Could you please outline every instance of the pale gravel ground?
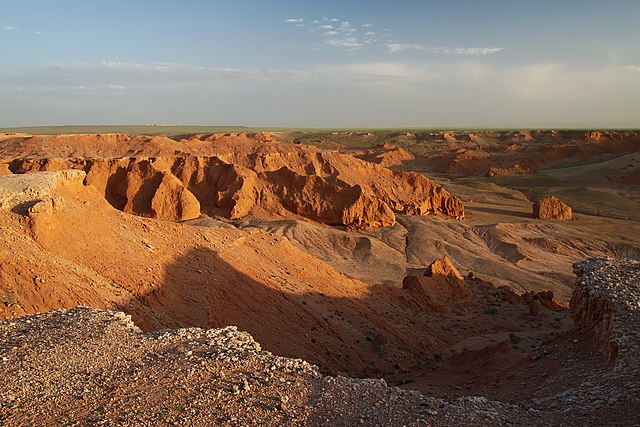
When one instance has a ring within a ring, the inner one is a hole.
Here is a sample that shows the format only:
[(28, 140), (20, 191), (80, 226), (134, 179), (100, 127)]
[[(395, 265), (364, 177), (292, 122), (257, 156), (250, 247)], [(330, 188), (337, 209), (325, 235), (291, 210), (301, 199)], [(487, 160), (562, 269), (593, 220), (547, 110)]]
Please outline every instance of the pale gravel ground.
[(539, 415), (514, 406), (472, 397), (449, 401), (426, 397), (419, 393), (387, 386), (383, 380), (358, 380), (343, 378), (322, 377), (316, 367), (301, 360), (282, 358), (260, 350), (260, 346), (247, 334), (230, 327), (205, 331), (195, 328), (144, 334), (122, 313), (78, 307), (67, 311), (60, 310), (9, 320), (0, 324), (0, 376), (3, 380), (0, 390), (0, 426), (39, 425), (281, 425), (377, 425), (381, 426), (472, 425), (540, 425)]

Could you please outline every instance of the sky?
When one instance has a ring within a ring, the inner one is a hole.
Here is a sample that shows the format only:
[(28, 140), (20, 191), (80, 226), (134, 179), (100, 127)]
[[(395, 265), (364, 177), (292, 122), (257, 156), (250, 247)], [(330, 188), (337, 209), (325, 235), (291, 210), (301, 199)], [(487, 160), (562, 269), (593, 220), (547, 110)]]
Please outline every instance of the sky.
[(640, 0), (441, 0), (349, 1), (271, 0), (0, 0), (0, 127), (77, 124), (140, 124), (237, 125), (275, 127), (410, 127), (465, 128), (526, 127), (640, 128)]

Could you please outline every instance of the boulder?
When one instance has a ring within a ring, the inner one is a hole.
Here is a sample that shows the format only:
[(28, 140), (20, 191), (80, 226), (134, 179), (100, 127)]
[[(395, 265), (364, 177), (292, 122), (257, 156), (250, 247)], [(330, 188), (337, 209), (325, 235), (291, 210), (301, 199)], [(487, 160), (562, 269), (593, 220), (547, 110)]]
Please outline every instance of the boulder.
[(533, 206), (533, 217), (537, 219), (566, 220), (572, 220), (572, 209), (571, 207), (554, 196), (550, 196), (536, 201)]

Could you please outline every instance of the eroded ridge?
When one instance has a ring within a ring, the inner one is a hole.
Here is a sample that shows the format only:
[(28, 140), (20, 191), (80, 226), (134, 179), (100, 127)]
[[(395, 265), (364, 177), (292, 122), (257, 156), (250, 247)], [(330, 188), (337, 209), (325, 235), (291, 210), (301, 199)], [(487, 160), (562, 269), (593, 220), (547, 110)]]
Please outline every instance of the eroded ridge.
[(576, 329), (592, 332), (603, 344), (602, 351), (606, 352), (610, 361), (615, 364), (615, 371), (624, 371), (638, 368), (638, 353), (640, 349), (640, 334), (637, 329), (640, 324), (640, 261), (604, 258), (591, 259), (574, 265), (574, 271), (578, 276), (572, 300), (572, 313)]
[(585, 418), (579, 424), (600, 425), (627, 425), (638, 423), (637, 409), (640, 405), (640, 374), (638, 359), (639, 342), (638, 329), (640, 322), (640, 262), (634, 260), (606, 258), (589, 259), (574, 265), (577, 278), (571, 304), (574, 327), (565, 337), (534, 354), (539, 360), (541, 365), (556, 363), (554, 377), (547, 379), (545, 396), (533, 402), (536, 406), (571, 414), (591, 417), (589, 421)]

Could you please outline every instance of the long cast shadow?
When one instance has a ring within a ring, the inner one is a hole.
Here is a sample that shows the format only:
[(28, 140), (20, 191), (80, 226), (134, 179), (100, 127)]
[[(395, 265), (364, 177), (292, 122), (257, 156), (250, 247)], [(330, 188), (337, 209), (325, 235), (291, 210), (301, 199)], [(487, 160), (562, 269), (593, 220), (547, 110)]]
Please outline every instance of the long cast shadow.
[(469, 212), (477, 211), (486, 213), (518, 217), (531, 219), (533, 215), (528, 213), (514, 210), (500, 209), (496, 208), (480, 207), (470, 207), (468, 206), (464, 208)]
[(362, 298), (334, 298), (312, 289), (301, 292), (285, 282), (287, 278), (265, 279), (263, 283), (238, 271), (209, 247), (196, 247), (166, 266), (161, 285), (118, 308), (132, 315), (134, 322), (147, 331), (169, 328), (191, 327), (214, 328), (233, 325), (248, 332), (267, 350), (279, 355), (300, 358), (317, 364), (327, 372), (354, 375), (378, 375), (391, 372), (400, 367), (413, 367), (430, 358), (444, 343), (433, 335), (429, 328), (428, 319), (402, 304), (401, 289), (372, 287), (370, 294)]

